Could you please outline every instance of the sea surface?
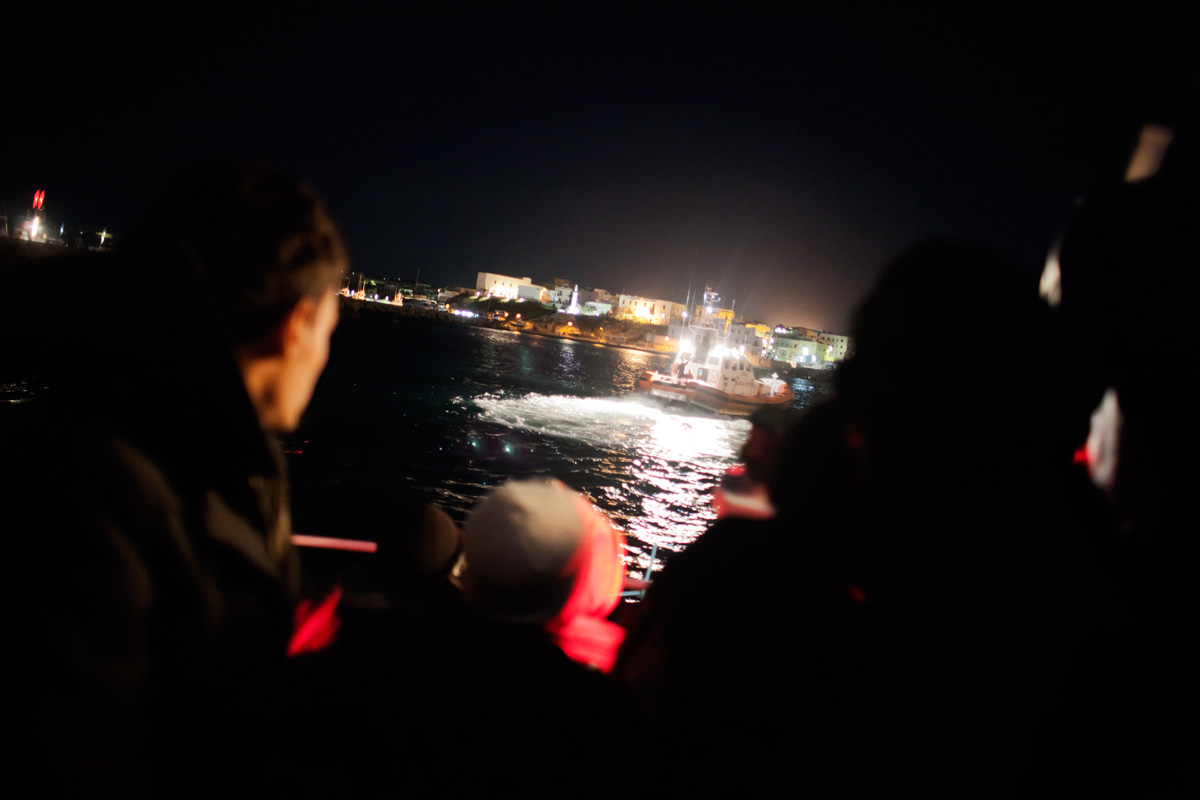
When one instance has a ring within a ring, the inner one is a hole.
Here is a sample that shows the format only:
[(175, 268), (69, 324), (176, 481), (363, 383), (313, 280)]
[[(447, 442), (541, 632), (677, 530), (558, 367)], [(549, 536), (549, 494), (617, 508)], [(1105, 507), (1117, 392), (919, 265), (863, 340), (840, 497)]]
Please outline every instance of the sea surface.
[[(509, 478), (551, 475), (585, 494), (627, 534), (631, 562), (645, 566), (651, 545), (660, 547), (658, 563), (693, 540), (715, 520), (710, 493), (726, 469), (736, 463), (750, 423), (665, 403), (631, 392), (636, 378), (644, 369), (668, 369), (671, 356), (469, 326), (459, 322), (417, 319), (384, 314), (344, 317), (332, 340), (330, 360), (299, 431), (285, 439), (292, 475), (295, 530), (330, 535), (351, 535), (354, 531), (338, 530), (346, 502), (358, 506), (356, 516), (375, 508), (385, 518), (401, 496), (433, 501), (461, 522), (481, 495)], [(830, 386), (794, 378), (795, 408), (807, 408), (832, 392)]]

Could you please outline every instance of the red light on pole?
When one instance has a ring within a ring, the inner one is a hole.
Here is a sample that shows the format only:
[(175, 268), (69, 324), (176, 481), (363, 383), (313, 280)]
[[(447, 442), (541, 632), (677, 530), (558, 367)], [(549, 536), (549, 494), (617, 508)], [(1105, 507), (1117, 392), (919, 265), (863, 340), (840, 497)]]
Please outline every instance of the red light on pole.
[(45, 194), (44, 190), (39, 190), (35, 192), (33, 199), (33, 209), (42, 209), (43, 207)]

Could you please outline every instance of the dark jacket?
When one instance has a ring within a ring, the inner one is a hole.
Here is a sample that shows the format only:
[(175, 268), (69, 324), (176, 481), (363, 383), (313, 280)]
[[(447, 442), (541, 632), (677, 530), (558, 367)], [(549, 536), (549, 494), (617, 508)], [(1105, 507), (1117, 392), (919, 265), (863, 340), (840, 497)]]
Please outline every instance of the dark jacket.
[(0, 409), (0, 501), (21, 608), (14, 658), (24, 669), (19, 724), (29, 751), (23, 762), (46, 793), (126, 796), (207, 793), (238, 775), (239, 785), (253, 777), (276, 738), (271, 731), (298, 585), (298, 562), (290, 542), (283, 457), (277, 442), (261, 430), (230, 353), (200, 327), (189, 338), (177, 324), (168, 343), (142, 332), (114, 345), (112, 336), (78, 339), (77, 350), (63, 354), (34, 401)]

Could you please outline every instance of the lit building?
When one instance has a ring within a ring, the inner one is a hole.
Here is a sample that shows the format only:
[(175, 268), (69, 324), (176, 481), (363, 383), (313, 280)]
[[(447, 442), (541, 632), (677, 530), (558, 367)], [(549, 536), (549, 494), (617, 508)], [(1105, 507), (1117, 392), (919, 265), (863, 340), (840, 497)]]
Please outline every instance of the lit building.
[(705, 306), (701, 305), (694, 308), (692, 312), (694, 319), (703, 319), (706, 313), (713, 323), (717, 326), (720, 331), (721, 335), (727, 334), (734, 319), (734, 313), (733, 309), (727, 309), (714, 306)]
[(546, 303), (550, 301), (550, 291), (544, 287), (536, 284), (518, 284), (516, 288), (517, 290), (517, 298), (540, 303)]
[(519, 298), (518, 286), (531, 286), (533, 282), (527, 277), (523, 278), (480, 272), (477, 277), (476, 291), (483, 295), (513, 299)]
[(729, 324), (726, 342), (731, 347), (736, 348), (749, 355), (758, 356), (763, 355), (764, 343), (771, 335), (771, 327), (765, 324), (741, 321)]
[(662, 325), (666, 325), (681, 317), (685, 308), (683, 304), (667, 301), (622, 294), (618, 296), (617, 310), (616, 315), (620, 318)]
[(793, 338), (776, 334), (772, 358), (777, 361), (782, 361), (797, 366), (819, 366), (825, 359), (825, 355), (828, 351), (828, 346), (813, 339), (805, 338)]
[(611, 312), (613, 308), (612, 304), (605, 302), (590, 301), (582, 305), (581, 314), (588, 316), (602, 316)]
[(848, 336), (821, 332), (817, 332), (816, 338), (818, 342), (828, 345), (830, 349), (829, 351), (828, 360), (837, 361), (839, 362), (845, 360), (852, 351), (852, 339)]
[[(607, 313), (608, 309), (618, 305), (618, 298), (606, 290), (572, 285), (556, 285), (549, 293), (548, 302), (560, 310), (567, 309), (570, 305), (577, 289), (578, 292), (578, 303), (583, 313), (593, 315)], [(606, 307), (604, 311), (597, 310)]]
[[(549, 303), (560, 311), (569, 308), (577, 288), (573, 283), (572, 284), (556, 285), (549, 293)], [(580, 304), (584, 304), (587, 294), (587, 290), (579, 289)]]

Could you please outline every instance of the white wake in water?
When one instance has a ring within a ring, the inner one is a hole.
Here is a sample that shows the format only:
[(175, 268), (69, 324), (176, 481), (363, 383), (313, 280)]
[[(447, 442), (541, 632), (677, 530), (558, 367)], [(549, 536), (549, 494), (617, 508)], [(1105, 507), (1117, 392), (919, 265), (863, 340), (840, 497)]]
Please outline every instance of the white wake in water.
[[(750, 428), (748, 420), (675, 413), (641, 397), (595, 398), (533, 394), (518, 396), (499, 393), (474, 397), (479, 420), (507, 428), (582, 443), (596, 454), (597, 460), (589, 469), (603, 485), (593, 484), (589, 493), (631, 536), (642, 543), (678, 550), (701, 534), (715, 518), (710, 493), (726, 469), (735, 463)], [(606, 455), (619, 452), (625, 455), (617, 460)], [(644, 558), (647, 550), (630, 549)]]
[(659, 458), (677, 461), (716, 461), (727, 465), (735, 460), (750, 428), (746, 420), (677, 414), (665, 410), (653, 402), (634, 397), (610, 398), (587, 398), (536, 394), (518, 396), (487, 394), (475, 398), (473, 402), (480, 408), (479, 419), (506, 427), (603, 446), (623, 448)]

